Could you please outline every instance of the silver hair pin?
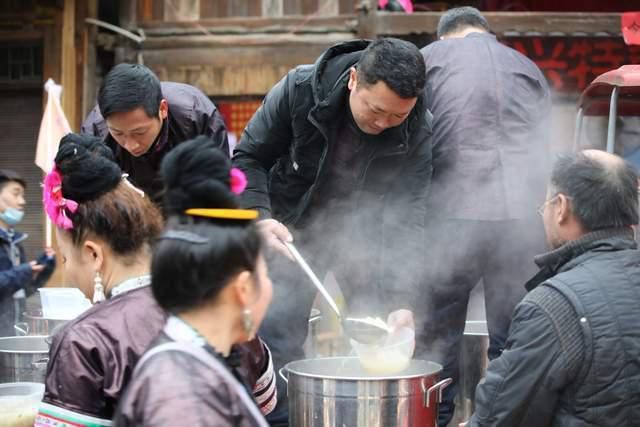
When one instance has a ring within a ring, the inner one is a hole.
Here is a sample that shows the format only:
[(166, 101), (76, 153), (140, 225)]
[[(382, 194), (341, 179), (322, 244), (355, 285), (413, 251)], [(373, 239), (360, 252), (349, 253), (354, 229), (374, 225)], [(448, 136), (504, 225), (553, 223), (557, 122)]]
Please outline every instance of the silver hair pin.
[(138, 193), (141, 197), (145, 197), (145, 195), (144, 191), (143, 191), (132, 184), (128, 179), (129, 174), (124, 173), (122, 176), (123, 181), (131, 188)]

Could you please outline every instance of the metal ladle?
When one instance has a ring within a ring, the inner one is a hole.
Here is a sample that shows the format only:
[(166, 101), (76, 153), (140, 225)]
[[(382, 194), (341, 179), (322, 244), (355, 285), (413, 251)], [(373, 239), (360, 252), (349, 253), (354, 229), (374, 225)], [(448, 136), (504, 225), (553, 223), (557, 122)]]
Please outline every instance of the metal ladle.
[(372, 322), (366, 318), (359, 318), (343, 317), (335, 301), (331, 296), (305, 260), (299, 252), (293, 243), (282, 241), (292, 255), (295, 260), (306, 274), (337, 316), (341, 323), (345, 334), (359, 343), (371, 344), (379, 341), (391, 332), (391, 328), (387, 324), (381, 325), (385, 322)]

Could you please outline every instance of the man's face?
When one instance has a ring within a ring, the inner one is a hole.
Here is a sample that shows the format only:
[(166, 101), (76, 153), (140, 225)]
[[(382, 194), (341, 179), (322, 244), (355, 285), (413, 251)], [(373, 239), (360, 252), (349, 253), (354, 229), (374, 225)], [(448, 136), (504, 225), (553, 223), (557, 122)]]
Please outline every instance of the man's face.
[(542, 215), (547, 245), (549, 249), (553, 250), (563, 245), (566, 241), (562, 232), (562, 219), (563, 215), (560, 211), (564, 208), (561, 206), (567, 202), (566, 196), (549, 189), (544, 203), (540, 210)]
[(7, 208), (13, 208), (18, 210), (23, 211), (26, 204), (24, 197), (24, 187), (19, 183), (14, 181), (6, 182), (0, 191), (0, 212), (4, 212)]
[(119, 145), (136, 158), (147, 153), (159, 134), (162, 128), (163, 120), (166, 119), (168, 112), (168, 105), (166, 100), (162, 100), (157, 117), (149, 117), (142, 107), (126, 112), (119, 112), (111, 114), (106, 120), (107, 125), (109, 132)]
[(385, 82), (380, 81), (372, 85), (367, 85), (362, 82), (358, 82), (357, 71), (353, 67), (350, 72), (348, 87), (350, 91), (349, 100), (349, 104), (352, 114), (357, 125), (362, 132), (372, 135), (377, 135), (387, 129), (398, 126), (404, 122), (410, 114), (416, 103), (417, 97), (407, 99), (401, 98), (387, 86)]

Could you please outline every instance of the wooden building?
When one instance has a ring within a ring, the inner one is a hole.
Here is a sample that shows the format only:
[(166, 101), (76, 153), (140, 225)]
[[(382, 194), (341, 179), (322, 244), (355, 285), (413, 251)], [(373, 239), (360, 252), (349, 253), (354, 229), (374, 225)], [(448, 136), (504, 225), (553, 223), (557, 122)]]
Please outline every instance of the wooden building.
[[(50, 77), (63, 85), (63, 107), (73, 128), (77, 131), (82, 118), (95, 102), (96, 92), (102, 77), (117, 62), (142, 62), (154, 70), (161, 79), (188, 83), (199, 87), (218, 104), (226, 118), (230, 131), (238, 136), (268, 90), (293, 66), (314, 61), (323, 50), (335, 43), (359, 37), (395, 36), (413, 41), (420, 47), (432, 41), (442, 11), (454, 4), (469, 4), (481, 7), (500, 40), (530, 56), (547, 76), (555, 92), (556, 136), (559, 141), (570, 141), (576, 100), (579, 93), (596, 75), (625, 63), (640, 63), (640, 49), (624, 45), (620, 32), (620, 11), (640, 9), (639, 0), (582, 1), (520, 0), (435, 1), (414, 0), (415, 13), (410, 14), (377, 10), (377, 0), (0, 0), (0, 103), (3, 112), (0, 119), (4, 134), (0, 167), (13, 167), (25, 175), (29, 184), (28, 199), (30, 207), (23, 227), (32, 235), (28, 248), (32, 252), (42, 244), (43, 217), (40, 210), (40, 172), (33, 164), (36, 137), (44, 103), (43, 82)], [(110, 24), (130, 32), (124, 33)]]
[(27, 254), (32, 257), (42, 248), (44, 240), (44, 220), (41, 191), (42, 173), (34, 164), (37, 137), (46, 99), (43, 88), (45, 80), (52, 78), (64, 87), (62, 105), (72, 126), (77, 128), (84, 113), (93, 101), (86, 98), (84, 94), (92, 92), (91, 83), (94, 74), (90, 52), (92, 29), (84, 24), (85, 18), (97, 15), (97, 0), (0, 0), (0, 127), (2, 134), (0, 141), (0, 168), (14, 169), (25, 178), (28, 185), (26, 195), (27, 205), (25, 218), (19, 228), (30, 236), (26, 243)]

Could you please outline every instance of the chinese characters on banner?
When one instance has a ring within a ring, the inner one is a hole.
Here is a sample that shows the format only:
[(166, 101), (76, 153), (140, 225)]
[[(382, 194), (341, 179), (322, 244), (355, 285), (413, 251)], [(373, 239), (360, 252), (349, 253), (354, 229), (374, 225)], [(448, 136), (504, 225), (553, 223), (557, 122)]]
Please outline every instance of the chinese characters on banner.
[(519, 51), (534, 61), (546, 76), (553, 90), (560, 93), (581, 93), (594, 78), (603, 73), (627, 64), (640, 64), (640, 46), (627, 46), (621, 37), (511, 37), (500, 40), (505, 44)]

